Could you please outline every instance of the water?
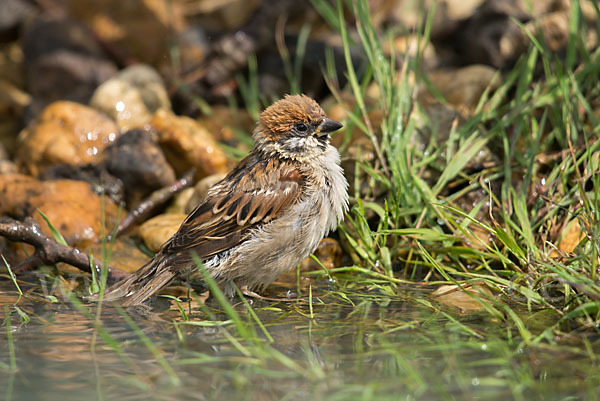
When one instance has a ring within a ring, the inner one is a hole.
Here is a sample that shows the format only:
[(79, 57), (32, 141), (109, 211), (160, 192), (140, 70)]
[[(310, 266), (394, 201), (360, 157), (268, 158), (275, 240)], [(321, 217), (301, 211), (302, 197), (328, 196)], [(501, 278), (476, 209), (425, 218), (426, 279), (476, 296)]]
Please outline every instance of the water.
[[(163, 298), (146, 307), (123, 311), (106, 304), (96, 325), (96, 306), (44, 301), (37, 285), (21, 285), (30, 298), (19, 298), (11, 281), (0, 280), (0, 304), (10, 317), (10, 325), (5, 319), (0, 340), (0, 399), (11, 400), (293, 400), (533, 400), (597, 399), (600, 377), (596, 356), (598, 339), (589, 338), (585, 347), (573, 337), (557, 345), (524, 345), (517, 333), (483, 312), (461, 315), (450, 309), (441, 308), (427, 296), (429, 290), (401, 289), (394, 297), (378, 291), (358, 290), (347, 298), (327, 287), (313, 289), (313, 308), (308, 305), (307, 290), (301, 302), (252, 301), (252, 307), (272, 338), (272, 343), (241, 302), (235, 305), (246, 333), (240, 333), (215, 301), (209, 301), (205, 308), (195, 302), (181, 304), (185, 317), (174, 300)], [(13, 307), (15, 303), (31, 319), (25, 323)], [(208, 313), (225, 324), (217, 327), (205, 318)], [(291, 289), (282, 287), (272, 292), (271, 296), (280, 296)], [(185, 323), (186, 316), (192, 323), (214, 325), (205, 327)], [(11, 354), (17, 369), (11, 369)]]

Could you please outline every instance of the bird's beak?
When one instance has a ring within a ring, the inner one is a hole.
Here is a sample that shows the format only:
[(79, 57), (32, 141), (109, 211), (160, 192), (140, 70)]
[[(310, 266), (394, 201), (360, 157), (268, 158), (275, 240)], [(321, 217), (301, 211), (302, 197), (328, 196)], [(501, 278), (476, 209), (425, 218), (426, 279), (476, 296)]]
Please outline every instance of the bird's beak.
[(316, 133), (319, 137), (323, 137), (328, 135), (330, 133), (336, 131), (344, 126), (340, 123), (334, 120), (325, 117), (323, 121), (317, 128)]

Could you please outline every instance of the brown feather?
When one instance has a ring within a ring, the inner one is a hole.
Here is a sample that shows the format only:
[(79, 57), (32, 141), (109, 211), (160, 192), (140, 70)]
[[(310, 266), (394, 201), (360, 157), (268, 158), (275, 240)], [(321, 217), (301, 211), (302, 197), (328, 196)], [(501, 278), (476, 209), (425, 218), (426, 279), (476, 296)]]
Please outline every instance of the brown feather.
[[(237, 168), (214, 187), (205, 200), (188, 216), (179, 229), (160, 251), (161, 255), (174, 255), (184, 251), (193, 251), (202, 260), (236, 246), (244, 240), (251, 229), (272, 220), (299, 199), (301, 192), (302, 176), (290, 162), (269, 160), (280, 165), (269, 167), (255, 161), (256, 155), (251, 155), (239, 163), (239, 167), (246, 170), (246, 174), (254, 174), (255, 180), (237, 180), (232, 179), (237, 173)], [(267, 173), (267, 168), (279, 171), (277, 175)]]

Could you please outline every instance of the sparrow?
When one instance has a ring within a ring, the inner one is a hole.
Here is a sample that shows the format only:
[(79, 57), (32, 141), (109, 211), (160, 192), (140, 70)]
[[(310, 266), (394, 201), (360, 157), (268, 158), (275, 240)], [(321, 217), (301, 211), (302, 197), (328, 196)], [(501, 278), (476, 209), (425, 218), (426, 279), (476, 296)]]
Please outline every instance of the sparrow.
[(254, 146), (248, 156), (239, 162), (227, 176), (212, 187), (203, 201), (188, 215), (175, 234), (167, 240), (152, 259), (129, 277), (108, 288), (104, 300), (119, 300), (123, 306), (138, 305), (167, 285), (176, 277), (190, 273), (197, 268), (193, 254), (203, 261), (204, 268), (229, 297), (235, 294), (233, 283), (239, 288), (246, 287), (250, 290), (262, 290), (284, 272), (294, 267), (314, 250), (322, 238), (338, 226), (348, 209), (348, 184), (340, 164), (340, 154), (330, 143), (329, 134), (341, 128), (342, 124), (327, 117), (317, 102), (304, 95), (287, 95), (262, 112), (253, 134)]

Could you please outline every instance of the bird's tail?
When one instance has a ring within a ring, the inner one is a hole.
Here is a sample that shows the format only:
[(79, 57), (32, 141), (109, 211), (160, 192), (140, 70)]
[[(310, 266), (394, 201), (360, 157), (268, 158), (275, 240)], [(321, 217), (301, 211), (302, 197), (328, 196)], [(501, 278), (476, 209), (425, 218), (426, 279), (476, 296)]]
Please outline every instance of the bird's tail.
[[(129, 277), (114, 284), (105, 291), (103, 301), (115, 301), (124, 306), (132, 306), (139, 305), (171, 282), (177, 273), (166, 264), (164, 258), (153, 258)], [(96, 296), (91, 298), (91, 300), (98, 300)]]

